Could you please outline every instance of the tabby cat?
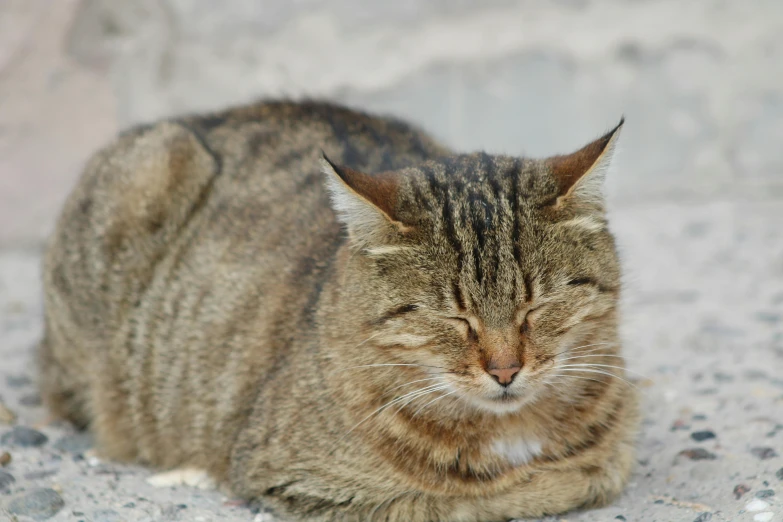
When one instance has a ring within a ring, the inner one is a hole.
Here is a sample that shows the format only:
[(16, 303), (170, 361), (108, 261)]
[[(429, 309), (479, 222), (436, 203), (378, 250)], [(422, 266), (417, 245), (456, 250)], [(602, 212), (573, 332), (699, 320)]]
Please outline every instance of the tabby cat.
[(45, 331), (39, 350), (40, 386), (51, 412), (95, 433), (100, 456), (171, 470), (158, 483), (210, 478), (233, 495), (262, 503), (285, 521), (504, 521), (605, 504), (618, 495), (631, 473), (637, 417), (636, 395), (626, 384), (618, 339), (619, 264), (601, 196), (601, 186), (621, 125), (574, 153), (541, 160), (484, 154), (456, 154), (406, 123), (317, 102), (266, 102), (207, 116), (185, 117), (129, 130), (93, 157), (65, 206), (45, 256)]

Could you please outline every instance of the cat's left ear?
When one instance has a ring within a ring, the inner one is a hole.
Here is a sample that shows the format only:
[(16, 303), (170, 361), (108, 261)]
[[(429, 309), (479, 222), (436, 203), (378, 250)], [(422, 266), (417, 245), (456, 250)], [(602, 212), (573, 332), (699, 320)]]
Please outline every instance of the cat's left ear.
[(330, 191), (334, 208), (338, 216), (346, 225), (352, 239), (364, 244), (385, 242), (391, 233), (406, 231), (410, 229), (398, 218), (396, 210), (400, 182), (399, 175), (394, 172), (387, 172), (371, 175), (343, 166), (335, 164), (323, 153), (322, 166), (326, 177), (327, 187)]
[(546, 160), (558, 185), (559, 193), (556, 204), (559, 205), (573, 198), (582, 201), (600, 203), (603, 199), (603, 182), (612, 160), (619, 135), (624, 123), (624, 116), (617, 126), (601, 137), (571, 154), (551, 157)]

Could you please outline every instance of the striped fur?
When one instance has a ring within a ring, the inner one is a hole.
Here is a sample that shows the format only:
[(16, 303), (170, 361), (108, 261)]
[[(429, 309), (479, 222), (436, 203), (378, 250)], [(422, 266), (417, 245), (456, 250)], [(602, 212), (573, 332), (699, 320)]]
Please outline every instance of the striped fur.
[[(598, 192), (617, 134), (616, 129), (576, 153), (543, 160), (451, 152), (408, 124), (323, 103), (267, 102), (205, 116), (193, 116), (131, 129), (93, 157), (66, 205), (47, 249), (44, 271), (46, 322), (39, 354), (41, 392), (52, 412), (94, 432), (103, 456), (143, 463), (162, 470), (202, 470), (237, 496), (266, 504), (285, 520), (340, 521), (500, 521), (604, 504), (620, 492), (631, 470), (637, 416), (635, 394), (626, 386), (617, 332), (620, 268)], [(507, 388), (495, 381), (490, 370), (521, 367)]]

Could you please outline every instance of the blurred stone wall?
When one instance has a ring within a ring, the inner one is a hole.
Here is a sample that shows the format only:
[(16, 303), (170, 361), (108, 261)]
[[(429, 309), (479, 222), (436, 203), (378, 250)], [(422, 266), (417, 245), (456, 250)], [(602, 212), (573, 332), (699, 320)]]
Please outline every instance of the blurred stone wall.
[(783, 2), (779, 0), (547, 0), (223, 0), (3, 0), (0, 4), (0, 244), (39, 243), (51, 227), (58, 208), (87, 156), (121, 127), (169, 115), (217, 108), (266, 96), (323, 97), (412, 119), (454, 147), (540, 156), (574, 149), (616, 123), (622, 113), (628, 118), (618, 162), (607, 188), (613, 206), (655, 204), (670, 200), (766, 198), (783, 196)]

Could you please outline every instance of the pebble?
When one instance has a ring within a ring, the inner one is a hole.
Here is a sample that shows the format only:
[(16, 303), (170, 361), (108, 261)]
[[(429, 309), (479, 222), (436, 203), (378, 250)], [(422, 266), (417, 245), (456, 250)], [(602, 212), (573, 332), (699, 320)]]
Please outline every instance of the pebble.
[(764, 513), (759, 513), (754, 516), (754, 522), (769, 522), (773, 520), (774, 514), (773, 512), (762, 512)]
[(699, 442), (707, 440), (716, 438), (715, 433), (709, 430), (705, 430), (701, 431), (698, 431), (691, 433), (691, 438), (696, 441)]
[(773, 497), (775, 494), (774, 490), (770, 489), (765, 489), (767, 490), (761, 490), (757, 492), (756, 491), (755, 497), (761, 499)]
[(716, 455), (702, 448), (693, 448), (691, 449), (684, 450), (677, 454), (686, 457), (692, 460), (714, 460), (718, 457)]
[(36, 407), (42, 404), (41, 396), (37, 394), (30, 394), (20, 397), (19, 402), (21, 405), (29, 407)]
[(10, 431), (0, 437), (0, 443), (25, 447), (35, 447), (44, 445), (48, 441), (48, 437), (39, 431), (23, 426), (16, 426)]
[(12, 424), (16, 419), (16, 414), (9, 409), (0, 401), (0, 423), (7, 424)]
[(719, 382), (730, 382), (734, 381), (734, 376), (732, 375), (718, 372), (713, 375), (714, 379)]
[(8, 512), (12, 514), (28, 516), (37, 521), (45, 520), (53, 516), (63, 508), (65, 504), (63, 500), (57, 492), (52, 489), (44, 488), (46, 489), (36, 489), (15, 498), (7, 505)]
[(10, 453), (6, 452), (2, 452), (1, 454), (0, 452), (0, 467), (4, 467), (8, 465), (12, 460), (12, 457)]
[(123, 518), (120, 514), (113, 510), (109, 509), (103, 509), (95, 511), (92, 515), (92, 522), (123, 522)]
[(780, 480), (783, 481), (783, 468), (780, 468), (776, 473), (776, 477)]
[(254, 517), (253, 522), (274, 522), (274, 518), (271, 514), (267, 513), (259, 513)]
[(690, 424), (688, 424), (685, 420), (681, 419), (676, 419), (678, 420), (675, 420), (670, 429), (671, 431), (686, 430), (690, 429)]
[(626, 517), (622, 515), (617, 515), (614, 520), (627, 521)]
[(769, 507), (768, 503), (762, 500), (758, 499), (754, 499), (747, 503), (745, 507), (746, 510), (751, 512), (762, 511)]
[(9, 473), (0, 470), (0, 491), (3, 491), (9, 489), (11, 484), (15, 482), (15, 478)]
[(693, 522), (707, 522), (711, 520), (712, 518), (712, 513), (708, 512), (702, 512), (698, 514), (698, 515), (694, 520)]
[(25, 479), (30, 480), (37, 480), (55, 475), (60, 471), (57, 469), (47, 469), (43, 470), (38, 470), (26, 473), (24, 476)]
[(28, 376), (24, 375), (10, 375), (6, 377), (6, 381), (9, 387), (18, 388), (26, 386), (32, 384), (32, 380)]
[(752, 454), (761, 460), (765, 460), (773, 458), (778, 456), (774, 449), (769, 447), (755, 447), (751, 449), (751, 454)]
[(87, 432), (81, 432), (70, 435), (67, 435), (57, 440), (53, 446), (56, 450), (73, 454), (82, 455), (93, 447), (94, 443), (92, 435)]
[(734, 488), (733, 492), (735, 497), (735, 499), (739, 500), (743, 495), (751, 490), (752, 489), (748, 486), (744, 484), (739, 484)]

